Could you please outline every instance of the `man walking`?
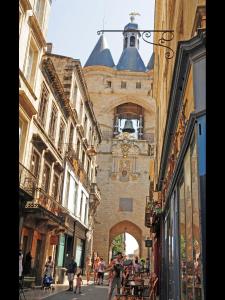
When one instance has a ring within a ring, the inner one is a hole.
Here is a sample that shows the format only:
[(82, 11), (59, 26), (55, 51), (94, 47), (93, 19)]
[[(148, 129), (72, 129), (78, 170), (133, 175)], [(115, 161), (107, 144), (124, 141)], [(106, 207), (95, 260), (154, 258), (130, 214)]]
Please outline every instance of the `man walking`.
[(74, 277), (76, 273), (77, 269), (77, 264), (74, 260), (74, 257), (71, 257), (71, 259), (69, 263), (68, 264), (67, 269), (67, 273), (69, 284), (69, 289), (66, 291), (73, 291), (73, 285)]
[(122, 276), (123, 266), (122, 253), (120, 252), (118, 252), (117, 257), (115, 261), (115, 263), (112, 268), (113, 277), (112, 282), (110, 287), (108, 296), (108, 300), (111, 300), (113, 291), (114, 291), (114, 288), (117, 287), (117, 294), (120, 294), (121, 284)]

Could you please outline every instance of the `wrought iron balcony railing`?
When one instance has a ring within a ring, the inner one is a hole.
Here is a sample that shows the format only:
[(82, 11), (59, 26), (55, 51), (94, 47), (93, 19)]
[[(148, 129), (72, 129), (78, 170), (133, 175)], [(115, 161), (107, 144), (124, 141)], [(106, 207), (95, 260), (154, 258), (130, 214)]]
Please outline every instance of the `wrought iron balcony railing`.
[(68, 210), (64, 207), (53, 197), (48, 194), (41, 188), (37, 188), (36, 191), (36, 193), (34, 201), (30, 201), (26, 204), (25, 208), (38, 208), (40, 207), (45, 208), (45, 209), (61, 219), (61, 221), (65, 221), (65, 214), (68, 213)]
[(91, 183), (90, 194), (92, 195), (100, 201), (101, 197), (100, 191), (96, 183)]
[(37, 179), (23, 164), (19, 163), (19, 187), (28, 194), (32, 197), (34, 197), (35, 193), (35, 189), (37, 184)]

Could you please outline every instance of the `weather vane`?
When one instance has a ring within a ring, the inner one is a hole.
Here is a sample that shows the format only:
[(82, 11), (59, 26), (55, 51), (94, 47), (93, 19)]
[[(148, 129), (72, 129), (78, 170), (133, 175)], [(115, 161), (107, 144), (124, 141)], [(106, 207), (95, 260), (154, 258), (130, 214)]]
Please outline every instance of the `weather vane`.
[(131, 21), (133, 24), (133, 22), (135, 18), (135, 16), (138, 16), (136, 15), (140, 16), (140, 13), (134, 11), (129, 14), (130, 16)]

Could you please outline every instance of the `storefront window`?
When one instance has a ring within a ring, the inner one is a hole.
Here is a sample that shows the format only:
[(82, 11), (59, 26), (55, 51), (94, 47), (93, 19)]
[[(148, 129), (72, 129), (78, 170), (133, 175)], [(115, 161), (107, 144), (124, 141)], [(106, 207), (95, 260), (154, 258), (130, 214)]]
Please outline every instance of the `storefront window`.
[(180, 270), (181, 282), (180, 286), (181, 292), (181, 300), (202, 300), (202, 294), (201, 254), (201, 250), (200, 246), (201, 242), (200, 227), (199, 192), (198, 179), (197, 156), (197, 147), (195, 138), (193, 138), (184, 160), (184, 181), (182, 181), (179, 187), (179, 206), (180, 240)]
[(59, 243), (58, 248), (58, 253), (57, 262), (57, 266), (61, 266), (62, 268), (63, 264), (64, 253), (65, 241), (65, 237), (66, 236), (62, 235), (61, 234)]
[(78, 266), (78, 267), (82, 268), (83, 266), (83, 260), (84, 244), (84, 240), (82, 240), (77, 238), (76, 254), (76, 256), (75, 260)]
[(185, 206), (184, 187), (184, 182), (182, 181), (179, 188), (179, 218), (180, 238), (180, 272), (181, 280), (180, 278), (181, 284), (180, 283), (181, 293), (181, 300), (187, 299), (186, 298), (186, 234), (185, 227), (186, 229), (185, 214)]
[(184, 160), (184, 173), (185, 191), (185, 195), (186, 217), (186, 252), (187, 258), (186, 263), (187, 285), (187, 300), (192, 300), (193, 298), (193, 266), (194, 268), (193, 259), (193, 248), (192, 239), (193, 235), (192, 228), (192, 209), (191, 188), (191, 174), (190, 153), (190, 149), (188, 149), (187, 153)]
[(200, 213), (199, 207), (198, 186), (198, 181), (197, 160), (197, 148), (195, 140), (194, 141), (191, 147), (191, 172), (192, 176), (191, 180), (192, 186), (192, 198), (193, 220), (193, 249), (194, 271), (194, 288), (195, 300), (201, 300), (202, 298), (201, 273), (201, 260), (200, 239), (200, 228), (199, 211)]

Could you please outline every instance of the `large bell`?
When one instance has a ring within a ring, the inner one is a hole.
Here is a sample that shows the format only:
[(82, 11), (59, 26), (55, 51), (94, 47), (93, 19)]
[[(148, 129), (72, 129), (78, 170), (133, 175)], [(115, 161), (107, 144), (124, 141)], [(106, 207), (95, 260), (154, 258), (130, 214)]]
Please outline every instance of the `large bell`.
[(127, 132), (131, 133), (135, 132), (135, 129), (133, 128), (133, 124), (131, 120), (126, 120), (125, 122), (124, 129), (123, 127), (122, 132)]

